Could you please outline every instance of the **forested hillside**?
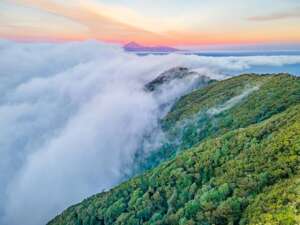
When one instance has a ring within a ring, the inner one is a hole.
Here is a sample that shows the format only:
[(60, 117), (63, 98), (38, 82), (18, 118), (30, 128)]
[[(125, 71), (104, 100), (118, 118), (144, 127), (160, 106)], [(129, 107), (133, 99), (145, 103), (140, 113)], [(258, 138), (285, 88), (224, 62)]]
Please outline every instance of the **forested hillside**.
[(174, 157), (178, 152), (191, 147), (208, 138), (217, 136), (238, 128), (246, 127), (264, 120), (300, 102), (300, 83), (299, 78), (291, 76), (287, 74), (280, 74), (275, 76), (265, 75), (247, 74), (214, 83), (205, 88), (201, 88), (181, 98), (173, 107), (166, 117), (160, 122), (165, 135), (160, 146), (150, 152), (138, 152), (137, 156), (135, 173), (139, 173), (156, 166), (167, 159)]
[(245, 75), (212, 83), (208, 87), (194, 91), (180, 99), (162, 121), (163, 130), (169, 135), (167, 143), (146, 157), (137, 156), (140, 170), (152, 169), (110, 190), (91, 197), (76, 205), (69, 208), (50, 222), (49, 225), (60, 225), (149, 224), (166, 224), (175, 225), (198, 224), (202, 225), (219, 224), (284, 224), (291, 225), (300, 223), (300, 112), (300, 79), (286, 74), (279, 75)]

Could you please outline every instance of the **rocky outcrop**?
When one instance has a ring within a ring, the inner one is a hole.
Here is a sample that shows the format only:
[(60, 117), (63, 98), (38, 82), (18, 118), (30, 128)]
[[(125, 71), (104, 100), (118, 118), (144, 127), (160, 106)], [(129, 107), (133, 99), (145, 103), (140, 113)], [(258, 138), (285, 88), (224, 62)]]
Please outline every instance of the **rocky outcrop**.
[(175, 80), (186, 79), (190, 79), (194, 78), (195, 79), (195, 83), (202, 84), (207, 84), (213, 81), (212, 79), (207, 76), (201, 74), (197, 72), (193, 71), (186, 67), (175, 67), (173, 68), (168, 70), (162, 73), (156, 78), (145, 85), (145, 90), (150, 91), (154, 91), (160, 88), (162, 85), (167, 84)]

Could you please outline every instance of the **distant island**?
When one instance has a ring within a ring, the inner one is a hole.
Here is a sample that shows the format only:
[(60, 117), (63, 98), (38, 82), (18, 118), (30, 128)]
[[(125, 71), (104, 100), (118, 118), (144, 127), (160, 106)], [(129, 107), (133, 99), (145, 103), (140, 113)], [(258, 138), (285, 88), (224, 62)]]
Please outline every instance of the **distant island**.
[(174, 48), (167, 46), (147, 46), (141, 45), (135, 42), (130, 42), (126, 44), (123, 47), (125, 51), (134, 52), (173, 52), (180, 51), (182, 50)]

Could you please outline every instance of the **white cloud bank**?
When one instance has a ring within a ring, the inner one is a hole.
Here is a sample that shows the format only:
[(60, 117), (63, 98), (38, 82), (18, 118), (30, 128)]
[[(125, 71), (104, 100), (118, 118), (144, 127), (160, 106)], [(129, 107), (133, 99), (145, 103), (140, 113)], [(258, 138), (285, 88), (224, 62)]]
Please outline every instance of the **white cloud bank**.
[(0, 172), (0, 225), (37, 225), (44, 224), (63, 209), (93, 194), (116, 185), (122, 177), (123, 171), (132, 165), (132, 158), (144, 135), (155, 127), (157, 119), (162, 115), (159, 106), (183, 94), (188, 86), (177, 84), (176, 88), (169, 88), (159, 96), (152, 95), (143, 91), (144, 84), (151, 80), (161, 72), (175, 66), (187, 66), (204, 74), (216, 78), (222, 78), (228, 71), (245, 69), (255, 65), (279, 65), (300, 63), (300, 56), (244, 57), (226, 57), (222, 58), (202, 57), (192, 55), (138, 56), (125, 53), (117, 46), (93, 42), (54, 44), (23, 44), (5, 41), (0, 41)]

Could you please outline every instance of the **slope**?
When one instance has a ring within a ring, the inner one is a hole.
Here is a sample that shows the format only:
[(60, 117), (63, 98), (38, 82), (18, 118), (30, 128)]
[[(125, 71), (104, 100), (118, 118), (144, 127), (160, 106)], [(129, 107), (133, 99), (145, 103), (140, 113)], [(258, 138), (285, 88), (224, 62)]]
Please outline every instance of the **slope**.
[[(85, 200), (81, 203), (71, 207), (50, 222), (49, 225), (104, 224), (194, 224), (299, 224), (299, 204), (300, 194), (299, 190), (300, 140), (300, 92), (299, 79), (288, 75), (258, 77), (254, 75), (246, 75), (215, 83), (204, 89), (198, 90), (182, 98), (173, 108), (166, 118), (165, 130), (169, 131), (180, 124), (182, 120), (197, 114), (202, 110), (206, 112), (214, 106), (221, 105), (224, 109), (224, 103), (243, 92), (245, 86), (236, 89), (227, 87), (230, 83), (242, 83), (249, 87), (258, 86), (260, 87), (230, 107), (215, 115), (223, 115), (215, 129), (209, 131), (210, 125), (206, 128), (208, 135), (192, 144), (193, 147), (181, 153), (174, 158), (149, 171), (122, 184), (108, 192), (100, 193)], [(230, 96), (219, 95), (219, 97), (202, 98), (212, 89), (216, 95), (223, 84), (229, 92), (239, 89), (238, 93), (234, 93)], [(230, 123), (221, 123), (227, 116), (232, 118)], [(199, 98), (207, 99), (200, 102)]]
[(162, 162), (175, 156), (178, 152), (191, 147), (210, 137), (216, 137), (234, 129), (245, 127), (259, 122), (269, 118), (274, 115), (283, 111), (292, 105), (300, 102), (300, 78), (286, 74), (270, 75), (245, 74), (240, 76), (213, 83), (206, 87), (194, 91), (178, 100), (171, 110), (161, 122), (164, 137), (161, 138), (159, 147), (150, 151), (143, 152), (143, 151), (137, 153), (135, 174), (153, 168)]

